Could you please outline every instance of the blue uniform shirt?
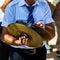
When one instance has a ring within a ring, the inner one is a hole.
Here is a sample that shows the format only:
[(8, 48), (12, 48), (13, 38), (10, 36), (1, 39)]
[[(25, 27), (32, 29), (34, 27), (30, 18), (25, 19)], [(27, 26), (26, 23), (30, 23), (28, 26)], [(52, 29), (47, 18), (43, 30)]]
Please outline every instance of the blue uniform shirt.
[[(4, 17), (2, 24), (2, 26), (3, 26), (7, 27), (8, 25), (8, 24), (16, 22), (17, 20), (21, 20), (25, 22), (26, 24), (28, 17), (29, 13), (28, 9), (24, 6), (25, 4), (28, 5), (25, 1), (26, 0), (15, 0), (11, 2), (7, 7), (5, 12)], [(45, 0), (37, 0), (35, 4), (33, 4), (35, 7), (33, 12), (34, 22), (35, 23), (39, 22), (40, 20), (43, 24), (47, 24), (53, 22), (54, 22), (52, 18), (51, 12), (49, 7)]]

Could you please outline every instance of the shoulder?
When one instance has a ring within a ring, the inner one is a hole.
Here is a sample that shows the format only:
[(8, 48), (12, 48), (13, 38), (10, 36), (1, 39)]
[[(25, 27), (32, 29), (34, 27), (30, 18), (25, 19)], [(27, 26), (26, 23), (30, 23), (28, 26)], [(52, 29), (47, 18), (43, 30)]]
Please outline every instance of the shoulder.
[(43, 6), (41, 7), (45, 9), (50, 8), (49, 5), (46, 0), (38, 0), (40, 5), (41, 5)]
[(7, 6), (5, 10), (5, 13), (8, 14), (15, 14), (16, 10), (16, 6), (18, 5), (18, 1), (14, 0), (15, 1), (10, 2)]
[(18, 0), (14, 0), (7, 5), (6, 9), (10, 9), (15, 7), (18, 3)]

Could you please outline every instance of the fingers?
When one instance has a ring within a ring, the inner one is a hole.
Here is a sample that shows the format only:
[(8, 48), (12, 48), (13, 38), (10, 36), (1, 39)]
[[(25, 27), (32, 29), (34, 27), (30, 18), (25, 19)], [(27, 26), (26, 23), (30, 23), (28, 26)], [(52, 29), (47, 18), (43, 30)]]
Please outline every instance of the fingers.
[(40, 27), (44, 28), (45, 27), (43, 23), (42, 25), (42, 22), (37, 22), (36, 24)]
[(24, 45), (26, 41), (26, 37), (25, 36), (21, 36), (20, 38), (19, 36), (19, 40), (21, 40), (22, 45)]
[(19, 37), (19, 39), (13, 42), (17, 45), (28, 45), (28, 38), (24, 37), (26, 36), (23, 36)]
[(28, 41), (28, 38), (24, 37), (26, 36), (22, 36), (18, 39), (21, 40), (21, 44), (23, 45), (27, 45)]

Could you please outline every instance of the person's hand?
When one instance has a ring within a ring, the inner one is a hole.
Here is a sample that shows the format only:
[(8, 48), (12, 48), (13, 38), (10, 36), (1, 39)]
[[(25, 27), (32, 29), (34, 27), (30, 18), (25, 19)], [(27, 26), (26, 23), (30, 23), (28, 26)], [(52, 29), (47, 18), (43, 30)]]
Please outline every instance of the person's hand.
[(23, 36), (19, 37), (19, 39), (14, 41), (15, 44), (18, 45), (27, 45), (28, 47), (29, 43), (28, 38), (24, 37), (26, 36)]
[(37, 26), (44, 28), (45, 28), (45, 25), (43, 23), (39, 22), (35, 23), (37, 24)]
[(8, 43), (6, 44), (17, 45), (15, 46), (20, 45), (27, 45), (28, 46), (29, 45), (28, 38), (27, 38), (24, 36), (19, 37), (18, 41), (15, 37), (14, 37), (8, 34), (5, 34), (4, 37), (3, 42)]
[(16, 38), (8, 34), (5, 34), (3, 39), (3, 43), (4, 42), (8, 44), (13, 44), (16, 39)]

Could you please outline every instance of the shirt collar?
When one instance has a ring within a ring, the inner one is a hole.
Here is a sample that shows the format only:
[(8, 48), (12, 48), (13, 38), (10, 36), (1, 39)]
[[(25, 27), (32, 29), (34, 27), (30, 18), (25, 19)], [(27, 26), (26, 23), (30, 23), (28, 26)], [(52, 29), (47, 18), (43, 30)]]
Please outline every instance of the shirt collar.
[(36, 4), (32, 4), (34, 5), (32, 6), (39, 5), (39, 1), (38, 0), (34, 3)]
[[(27, 6), (29, 5), (24, 1), (26, 0), (20, 0), (18, 4), (18, 6), (28, 5)], [(38, 0), (35, 2), (36, 3), (31, 6), (39, 5), (39, 1)]]

